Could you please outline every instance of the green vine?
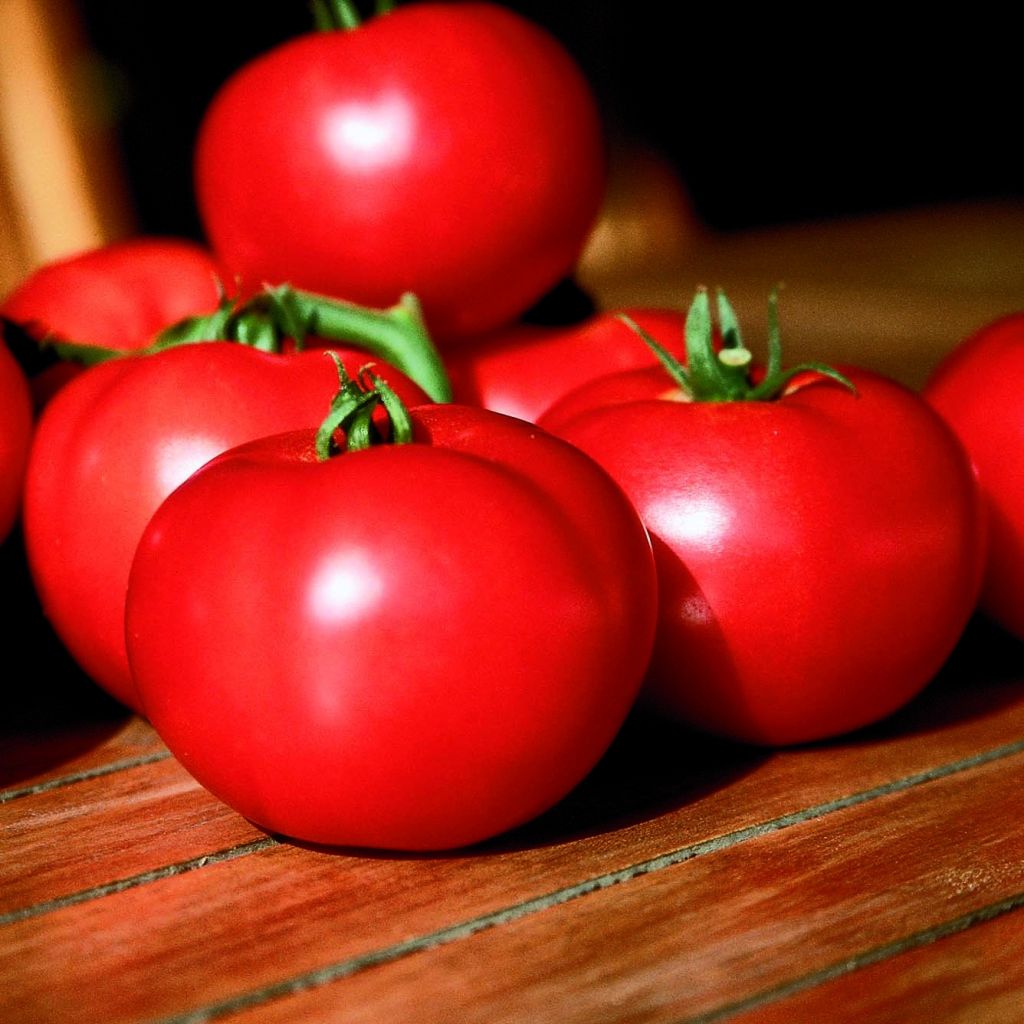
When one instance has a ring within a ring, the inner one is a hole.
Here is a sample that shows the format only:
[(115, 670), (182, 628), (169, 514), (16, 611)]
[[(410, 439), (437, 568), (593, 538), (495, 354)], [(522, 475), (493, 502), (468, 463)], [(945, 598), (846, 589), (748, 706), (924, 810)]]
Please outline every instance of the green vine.
[(411, 292), (404, 295), (396, 305), (385, 309), (368, 308), (285, 286), (269, 287), (242, 303), (223, 295), (217, 308), (210, 313), (184, 319), (161, 332), (148, 347), (127, 352), (71, 342), (43, 339), (39, 344), (53, 349), (60, 358), (90, 365), (125, 356), (147, 356), (179, 345), (228, 340), (267, 352), (282, 353), (288, 343), (301, 352), (308, 337), (360, 347), (398, 369), (416, 383), (435, 402), (451, 402), (451, 386), (443, 362), (426, 329), (419, 302)]

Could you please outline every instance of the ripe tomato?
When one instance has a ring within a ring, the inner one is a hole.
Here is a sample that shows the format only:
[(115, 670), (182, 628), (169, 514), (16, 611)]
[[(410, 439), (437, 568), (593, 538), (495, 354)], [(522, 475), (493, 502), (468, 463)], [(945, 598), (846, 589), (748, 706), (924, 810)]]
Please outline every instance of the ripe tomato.
[(1024, 312), (988, 324), (955, 349), (938, 367), (925, 388), (924, 395), (948, 422), (964, 444), (975, 464), (988, 512), (989, 528), (989, 554), (981, 599), (983, 607), (1000, 625), (1024, 639), (1024, 442), (1024, 411), (1016, 385), (1024, 373)]
[(551, 36), (513, 12), (487, 3), (420, 3), (406, 6), (351, 30), (312, 33), (286, 43), (243, 67), (214, 98), (199, 131), (195, 169), (197, 199), (208, 236), (231, 272), (250, 287), (280, 282), (374, 306), (389, 305), (407, 290), (418, 294), (435, 340), (475, 335), (512, 321), (573, 267), (599, 208), (605, 178), (602, 133), (595, 101), (578, 68)]
[[(163, 499), (179, 484), (215, 454), (258, 436), (314, 424), (322, 417), (336, 378), (331, 362), (322, 351), (276, 355), (225, 341), (175, 347), (147, 357), (114, 360), (90, 369), (59, 391), (40, 417), (30, 455), (26, 481), (24, 527), (29, 562), (43, 607), (55, 630), (82, 668), (110, 693), (136, 710), (139, 705), (127, 664), (123, 628), (124, 602), (131, 560), (146, 523)], [(382, 371), (406, 399), (422, 401), (422, 392), (395, 371)], [(365, 360), (365, 353), (346, 352), (346, 362), (353, 367)]]
[[(555, 401), (590, 379), (617, 371), (656, 364), (658, 359), (614, 313), (599, 313), (580, 324), (554, 327), (523, 324), (491, 335), (475, 344), (452, 351), (446, 360), (456, 400), (535, 422)], [(668, 309), (633, 309), (625, 311), (635, 322), (668, 345), (681, 345), (686, 314)]]
[(0, 313), (41, 338), (47, 336), (124, 351), (145, 347), (162, 328), (184, 317), (214, 309), (219, 301), (218, 278), (219, 268), (212, 255), (198, 245), (182, 239), (142, 237), (116, 242), (44, 265), (35, 271), (4, 300)]
[(8, 535), (17, 517), (21, 500), (22, 488), (32, 429), (32, 411), (27, 382), (17, 364), (4, 344), (0, 341), (0, 541)]
[[(691, 401), (665, 372), (648, 370), (592, 381), (553, 407), (539, 422), (600, 461), (631, 497), (652, 535), (659, 577), (660, 619), (646, 694), (667, 712), (715, 733), (762, 744), (790, 744), (839, 734), (879, 719), (899, 707), (926, 685), (952, 650), (975, 605), (984, 548), (982, 509), (969, 463), (958, 441), (923, 400), (894, 382), (856, 369), (848, 372), (857, 393), (834, 381), (805, 373), (773, 401)], [(690, 375), (698, 363), (688, 341)]]
[(312, 430), (252, 442), (216, 458), (170, 496), (147, 527), (132, 568), (126, 616), (129, 657), (146, 713), (176, 756), (213, 793), (266, 829), (313, 842), (406, 849), (440, 849), (476, 842), (519, 824), (551, 806), (582, 778), (608, 746), (635, 698), (650, 650), (655, 614), (655, 580), (649, 541), (631, 505), (598, 466), (566, 444), (518, 420), (456, 405), (413, 409), (413, 443), (348, 452), (319, 463), (314, 457)]
[[(215, 309), (219, 300), (219, 267), (212, 255), (198, 245), (181, 239), (143, 237), (116, 242), (44, 265), (29, 276), (0, 304), (0, 316), (18, 325), (33, 338), (65, 341), (128, 352), (148, 345), (160, 330), (183, 318)], [(59, 385), (80, 371), (78, 366), (62, 362), (33, 383), (38, 399), (47, 399)]]

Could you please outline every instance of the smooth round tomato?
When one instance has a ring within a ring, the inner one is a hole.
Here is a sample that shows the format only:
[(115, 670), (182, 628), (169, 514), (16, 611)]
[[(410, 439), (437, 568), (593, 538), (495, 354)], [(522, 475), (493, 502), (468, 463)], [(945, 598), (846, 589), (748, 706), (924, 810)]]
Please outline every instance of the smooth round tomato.
[[(580, 324), (561, 326), (518, 325), (451, 352), (446, 361), (456, 401), (476, 405), (534, 422), (557, 400), (589, 380), (617, 371), (657, 364), (657, 358), (635, 333), (612, 312), (598, 313)], [(623, 311), (645, 330), (672, 346), (682, 345), (685, 313), (666, 309), (631, 309)]]
[[(221, 269), (210, 252), (192, 242), (177, 238), (139, 237), (112, 243), (46, 264), (30, 274), (0, 305), (0, 316), (16, 324), (36, 340), (58, 340), (129, 352), (147, 346), (161, 330), (184, 318), (216, 309), (220, 298)], [(81, 371), (79, 365), (68, 362), (49, 369), (32, 383), (40, 405), (64, 382)]]
[(654, 369), (591, 382), (559, 403), (539, 422), (598, 459), (631, 497), (651, 534), (658, 570), (661, 613), (646, 695), (673, 716), (719, 734), (766, 745), (789, 744), (840, 734), (879, 719), (903, 705), (927, 684), (954, 647), (975, 605), (984, 553), (984, 527), (980, 499), (968, 459), (954, 435), (924, 401), (895, 382), (858, 370), (847, 371), (857, 394), (832, 380), (804, 377), (775, 401), (686, 401), (664, 372)]
[(244, 66), (216, 95), (199, 130), (195, 169), (197, 199), (207, 234), (233, 275), (252, 288), (280, 282), (372, 306), (390, 305), (406, 290), (418, 295), (435, 340), (476, 335), (512, 321), (572, 269), (595, 219), (603, 193), (605, 165), (600, 117), (587, 83), (570, 57), (546, 32), (511, 11), (487, 3), (421, 3), (405, 6), (350, 30), (311, 33), (288, 42)]
[(984, 609), (1007, 630), (1024, 639), (1024, 409), (1017, 384), (1024, 376), (1024, 312), (990, 323), (961, 344), (936, 368), (923, 393), (956, 432), (973, 460), (985, 500), (989, 524), (989, 551), (981, 600)]
[[(226, 341), (175, 347), (146, 357), (114, 360), (92, 368), (64, 387), (48, 405), (37, 425), (26, 477), (24, 528), (29, 562), (44, 610), (62, 641), (84, 670), (115, 697), (138, 710), (139, 704), (128, 666), (124, 642), (124, 602), (132, 556), (148, 520), (164, 498), (204, 462), (228, 448), (266, 434), (313, 425), (323, 419), (338, 381), (331, 359), (317, 350), (278, 356)], [(379, 370), (406, 400), (423, 401), (423, 393), (394, 370)], [(365, 352), (343, 351), (348, 369), (354, 373), (366, 358)]]
[(8, 535), (17, 517), (20, 506), (24, 475), (32, 431), (32, 407), (27, 383), (19, 367), (4, 344), (0, 341), (0, 541)]
[(410, 444), (377, 446), (317, 462), (310, 431), (263, 439), (230, 451), (204, 467), (165, 501), (144, 533), (132, 569), (126, 614), (127, 649), (145, 712), (175, 755), (213, 793), (265, 829), (317, 843), (436, 850), (477, 842), (534, 817), (566, 794), (603, 754), (632, 705), (649, 655), (655, 616), (655, 579), (650, 544), (634, 510), (609, 477), (579, 451), (519, 420), (456, 405), (413, 408), (414, 439)]

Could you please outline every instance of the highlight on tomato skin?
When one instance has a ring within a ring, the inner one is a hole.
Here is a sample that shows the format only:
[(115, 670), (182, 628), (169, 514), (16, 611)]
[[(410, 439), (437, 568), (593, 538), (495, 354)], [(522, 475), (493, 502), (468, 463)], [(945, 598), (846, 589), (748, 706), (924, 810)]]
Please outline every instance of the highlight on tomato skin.
[[(43, 608), (59, 638), (90, 678), (120, 701), (138, 711), (139, 701), (128, 665), (124, 639), (124, 603), (131, 560), (146, 523), (164, 499), (182, 481), (217, 453), (258, 436), (319, 423), (335, 387), (336, 374), (325, 352), (310, 350), (282, 355), (223, 341), (175, 346), (151, 355), (112, 360), (93, 367), (66, 385), (47, 406), (37, 424), (26, 475), (23, 527), (30, 568)], [(396, 370), (388, 375), (407, 402), (425, 401), (424, 392)], [(342, 354), (354, 373), (366, 360), (366, 352), (345, 348)]]
[(575, 62), (550, 34), (513, 11), (489, 3), (417, 3), (402, 6), (350, 29), (308, 33), (274, 48), (240, 69), (214, 98), (200, 125), (195, 158), (195, 191), (204, 228), (216, 252), (247, 290), (279, 282), (373, 306), (389, 305), (407, 290), (420, 296), (430, 331), (439, 344), (465, 343), (513, 321), (574, 268), (600, 207), (606, 175), (603, 129), (593, 93)]
[(126, 617), (129, 658), (145, 712), (175, 755), (216, 796), (267, 830), (309, 842), (385, 849), (438, 850), (470, 845), (522, 824), (562, 799), (602, 756), (634, 703), (650, 654), (656, 608), (653, 556), (645, 530), (622, 492), (592, 460), (531, 424), (478, 409), (440, 404), (411, 409), (412, 439), (316, 458), (312, 431), (265, 438), (220, 455), (174, 492), (154, 515), (138, 548), (130, 578)]
[(965, 446), (975, 466), (988, 515), (989, 549), (981, 598), (982, 609), (1007, 631), (1024, 640), (1024, 455), (1024, 421), (1019, 384), (1024, 377), (1024, 311), (988, 323), (955, 347), (937, 366), (924, 388), (924, 397), (940, 413)]
[(682, 384), (665, 373), (634, 371), (584, 384), (541, 418), (539, 423), (591, 455), (617, 480), (637, 508), (652, 538), (659, 579), (659, 624), (644, 696), (667, 714), (716, 734), (767, 746), (807, 742), (841, 734), (879, 720), (902, 706), (925, 687), (951, 653), (976, 605), (985, 555), (985, 516), (972, 468), (960, 442), (922, 398), (892, 381), (857, 368), (843, 368), (840, 379), (801, 373), (799, 387), (785, 387), (770, 400), (679, 401)]

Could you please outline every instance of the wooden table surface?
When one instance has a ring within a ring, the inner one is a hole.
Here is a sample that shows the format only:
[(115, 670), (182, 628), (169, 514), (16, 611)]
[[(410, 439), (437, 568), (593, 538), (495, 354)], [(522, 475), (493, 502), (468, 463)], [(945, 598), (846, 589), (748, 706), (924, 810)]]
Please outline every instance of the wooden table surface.
[[(177, 764), (148, 725), (109, 702), (76, 672), (38, 620), (15, 539), (1, 550), (4, 593), (18, 605), (5, 616), (6, 706), (0, 757), (0, 1022), (230, 1022), (237, 1024), (344, 1022), (794, 1022), (1020, 1022), (1024, 1010), (1024, 647), (978, 617), (942, 673), (911, 705), (884, 723), (838, 740), (774, 752), (732, 745), (637, 715), (590, 778), (544, 818), (478, 848), (435, 857), (310, 848), (263, 834), (206, 793)], [(761, 325), (767, 288), (783, 279), (782, 324), (793, 355), (866, 362), (915, 385), (959, 337), (992, 317), (1024, 306), (1024, 207), (1001, 205), (920, 211), (701, 241), (682, 263), (657, 274), (587, 282), (605, 303), (686, 303), (698, 281), (726, 286), (748, 324)]]

